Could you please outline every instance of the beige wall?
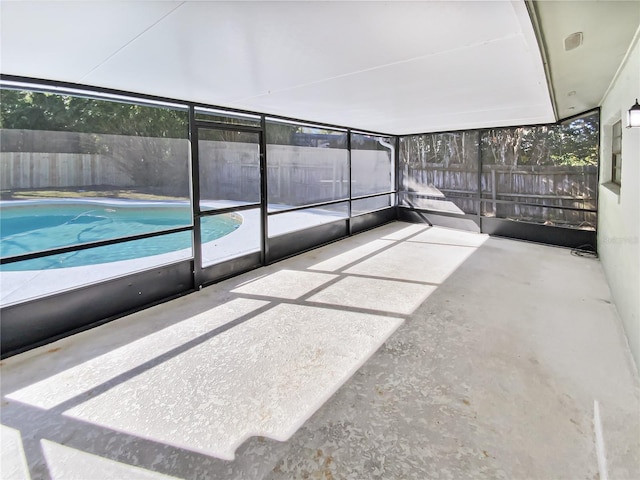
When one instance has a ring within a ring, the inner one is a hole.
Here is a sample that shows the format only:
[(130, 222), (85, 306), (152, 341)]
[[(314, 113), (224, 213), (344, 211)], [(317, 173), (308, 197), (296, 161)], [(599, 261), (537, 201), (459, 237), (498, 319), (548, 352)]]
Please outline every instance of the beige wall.
[[(598, 248), (602, 264), (610, 286), (613, 299), (623, 323), (636, 364), (640, 368), (640, 195), (640, 128), (626, 128), (626, 112), (640, 95), (640, 54), (639, 29), (626, 61), (603, 101), (601, 107), (601, 173), (599, 193)], [(622, 138), (622, 179), (620, 189), (609, 183), (611, 179), (611, 126), (621, 118), (623, 123)]]

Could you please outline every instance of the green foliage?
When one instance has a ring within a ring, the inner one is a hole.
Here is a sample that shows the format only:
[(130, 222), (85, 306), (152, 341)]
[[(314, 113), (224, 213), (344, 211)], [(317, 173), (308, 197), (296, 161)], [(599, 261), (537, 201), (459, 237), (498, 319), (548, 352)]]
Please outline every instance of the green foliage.
[(86, 133), (124, 135), (172, 138), (186, 138), (188, 133), (188, 116), (184, 111), (81, 97), (29, 91), (2, 89), (0, 93), (0, 129), (20, 129), (54, 131), (66, 131)]
[(421, 168), (427, 165), (439, 164), (448, 167), (467, 168), (471, 170), (477, 167), (478, 157), (477, 147), (478, 141), (478, 131), (473, 131), (418, 135), (402, 138), (400, 152), (403, 163), (407, 161), (412, 168)]
[[(597, 113), (575, 119), (565, 124), (510, 128), (491, 129), (484, 133), (482, 139), (482, 152), (483, 164), (489, 165), (522, 166), (596, 166), (598, 161), (599, 118)], [(477, 131), (467, 131), (436, 134), (416, 135), (405, 137), (401, 140), (401, 158), (403, 163), (413, 168), (423, 168), (427, 165), (440, 164), (447, 167), (462, 166), (472, 168), (477, 165)]]
[(597, 165), (598, 158), (599, 120), (598, 113), (579, 118), (565, 124), (490, 130), (483, 138), (483, 158), (486, 163), (515, 166), (522, 165), (553, 165), (580, 166)]
[(293, 134), (300, 131), (300, 127), (293, 125), (281, 123), (268, 122), (266, 125), (266, 144), (272, 144), (290, 145), (292, 142)]

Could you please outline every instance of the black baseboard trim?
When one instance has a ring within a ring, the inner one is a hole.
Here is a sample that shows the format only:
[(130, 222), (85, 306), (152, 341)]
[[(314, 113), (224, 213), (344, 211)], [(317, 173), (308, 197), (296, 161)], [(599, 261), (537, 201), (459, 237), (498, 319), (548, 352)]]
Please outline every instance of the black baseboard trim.
[(438, 226), (479, 233), (480, 228), (477, 215), (469, 214), (460, 215), (458, 214), (449, 214), (424, 210), (413, 209), (404, 207), (398, 207), (398, 220), (414, 223), (426, 223), (434, 226)]
[(584, 230), (522, 222), (504, 219), (486, 217), (482, 217), (481, 222), (482, 232), (494, 236), (524, 240), (544, 244), (571, 248), (575, 248), (590, 249), (596, 252), (597, 244), (597, 235), (596, 231), (590, 230)]
[(354, 234), (377, 227), (396, 220), (396, 210), (394, 206), (386, 209), (368, 213), (357, 216), (351, 218), (351, 233)]
[(193, 291), (192, 261), (188, 260), (85, 286), (75, 289), (7, 306), (1, 309), (0, 340), (1, 356), (4, 358), (115, 319), (177, 296)]

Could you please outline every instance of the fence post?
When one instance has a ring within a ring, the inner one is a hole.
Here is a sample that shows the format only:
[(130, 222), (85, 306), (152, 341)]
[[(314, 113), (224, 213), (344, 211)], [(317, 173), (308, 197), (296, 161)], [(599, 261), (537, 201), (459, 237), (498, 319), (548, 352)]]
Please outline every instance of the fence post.
[(496, 200), (497, 196), (496, 187), (496, 173), (495, 168), (491, 168), (492, 199), (493, 200), (492, 205), (495, 218), (496, 216), (497, 218), (497, 207)]

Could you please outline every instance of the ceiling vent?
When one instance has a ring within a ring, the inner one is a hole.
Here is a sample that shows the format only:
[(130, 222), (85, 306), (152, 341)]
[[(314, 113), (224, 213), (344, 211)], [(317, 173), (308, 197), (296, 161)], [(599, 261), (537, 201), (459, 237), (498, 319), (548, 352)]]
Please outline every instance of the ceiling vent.
[(569, 51), (575, 49), (581, 45), (583, 41), (583, 32), (577, 32), (567, 36), (564, 40), (564, 47), (565, 51)]

